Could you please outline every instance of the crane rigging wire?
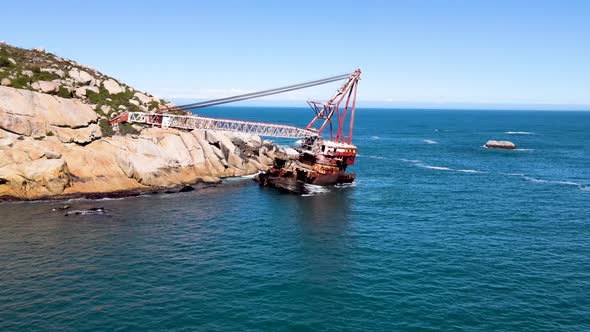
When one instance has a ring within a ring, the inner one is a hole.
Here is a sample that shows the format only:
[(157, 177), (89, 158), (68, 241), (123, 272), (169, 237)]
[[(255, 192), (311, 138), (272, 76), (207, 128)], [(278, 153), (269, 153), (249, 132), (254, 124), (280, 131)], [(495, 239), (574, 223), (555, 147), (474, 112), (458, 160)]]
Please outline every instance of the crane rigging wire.
[(233, 96), (194, 103), (176, 106), (166, 109), (169, 110), (186, 110), (195, 109), (218, 105), (250, 99), (262, 97), (277, 94), (296, 90), (315, 86), (342, 80), (347, 78), (352, 74), (342, 74), (321, 79), (272, 89), (255, 92)]

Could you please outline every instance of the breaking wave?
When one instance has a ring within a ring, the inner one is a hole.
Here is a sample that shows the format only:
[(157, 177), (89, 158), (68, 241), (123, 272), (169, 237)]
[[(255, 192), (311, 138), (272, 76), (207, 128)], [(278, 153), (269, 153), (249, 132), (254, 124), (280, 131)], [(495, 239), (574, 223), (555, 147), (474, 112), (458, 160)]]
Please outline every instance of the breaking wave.
[(305, 188), (307, 192), (306, 194), (302, 194), (301, 196), (306, 197), (329, 193), (330, 191), (329, 187), (309, 184), (305, 184)]
[(515, 135), (532, 135), (535, 133), (523, 131), (506, 131), (508, 132), (504, 132), (504, 134)]
[(412, 163), (419, 163), (422, 161), (418, 160), (414, 160), (404, 159), (399, 159), (402, 161)]
[(527, 181), (534, 183), (541, 183), (561, 185), (578, 187), (580, 190), (585, 191), (590, 191), (590, 187), (586, 185), (576, 182), (571, 181), (553, 180), (547, 180), (530, 176), (520, 173), (502, 173), (500, 174), (511, 176), (517, 176), (522, 178)]
[(426, 165), (422, 163), (423, 162), (419, 160), (405, 159), (399, 159), (404, 162), (411, 163), (418, 167), (428, 169), (446, 171), (452, 171), (464, 173), (470, 173), (475, 174), (484, 173), (486, 172), (476, 170), (468, 169), (455, 169), (447, 167), (439, 166)]
[(377, 136), (371, 136), (372, 141), (373, 140), (378, 140), (382, 138), (378, 136)]
[(456, 172), (471, 173), (486, 173), (484, 172), (475, 170), (467, 169), (460, 169), (455, 171), (458, 171)]
[(452, 171), (453, 169), (446, 167), (437, 166), (433, 166), (427, 165), (419, 164), (416, 166), (423, 168), (437, 170)]
[(423, 142), (429, 144), (440, 144), (437, 141), (429, 139), (424, 139)]

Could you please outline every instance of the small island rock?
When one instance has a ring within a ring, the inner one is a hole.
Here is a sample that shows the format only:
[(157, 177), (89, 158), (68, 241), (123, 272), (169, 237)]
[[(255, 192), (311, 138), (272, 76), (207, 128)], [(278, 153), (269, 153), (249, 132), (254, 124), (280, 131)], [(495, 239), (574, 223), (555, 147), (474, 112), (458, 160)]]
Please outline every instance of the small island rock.
[(487, 148), (504, 149), (513, 150), (511, 149), (516, 149), (516, 145), (512, 142), (508, 141), (500, 141), (490, 140), (486, 142), (485, 147)]

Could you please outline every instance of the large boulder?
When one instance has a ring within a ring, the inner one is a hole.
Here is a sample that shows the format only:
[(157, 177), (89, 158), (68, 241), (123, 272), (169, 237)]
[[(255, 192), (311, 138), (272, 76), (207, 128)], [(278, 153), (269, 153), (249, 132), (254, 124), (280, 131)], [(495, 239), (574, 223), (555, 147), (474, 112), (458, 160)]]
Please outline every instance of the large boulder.
[(516, 145), (512, 142), (508, 141), (504, 141), (488, 140), (484, 146), (487, 148), (504, 149), (513, 150), (511, 149), (516, 149)]
[(30, 91), (17, 89), (6, 87), (0, 87), (0, 128), (22, 135), (38, 137), (45, 136), (50, 126), (75, 129), (89, 126), (92, 123), (96, 123), (99, 118), (91, 106), (75, 99), (67, 99)]
[(155, 102), (159, 103), (160, 102), (157, 98), (150, 96), (148, 96), (142, 93), (138, 92), (137, 91), (134, 95), (134, 99), (135, 98), (141, 102), (143, 104), (147, 104), (151, 102)]
[(109, 79), (102, 82), (103, 87), (110, 93), (108, 94), (116, 94), (121, 93), (125, 91), (125, 89), (119, 85), (116, 81), (112, 79)]
[(61, 78), (63, 78), (65, 74), (63, 71), (64, 70), (53, 68), (40, 68), (41, 73), (42, 72), (46, 72), (53, 73), (57, 75)]
[(88, 72), (81, 70), (77, 68), (72, 68), (68, 73), (68, 74), (75, 82), (86, 85), (94, 85), (95, 80)]
[(23, 70), (22, 73), (22, 75), (26, 76), (30, 78), (34, 76), (34, 75), (33, 71), (29, 70)]
[(102, 136), (100, 128), (97, 124), (92, 124), (87, 127), (79, 128), (75, 129), (62, 127), (53, 127), (51, 128), (55, 133), (58, 139), (63, 143), (74, 143), (78, 144), (83, 145), (87, 144), (99, 138)]
[(33, 83), (32, 83), (31, 87), (36, 90), (38, 90), (44, 93), (58, 93), (60, 88), (60, 86), (58, 83), (49, 81), (38, 81)]
[(75, 92), (76, 96), (80, 97), (87, 96), (87, 91), (91, 91), (95, 93), (99, 93), (99, 88), (95, 86), (85, 86), (77, 88), (76, 87)]
[(25, 198), (38, 198), (61, 194), (65, 189), (71, 185), (72, 181), (68, 167), (65, 161), (61, 159), (37, 159), (37, 160), (25, 162), (18, 164), (10, 164), (0, 168), (0, 196), (9, 196)]

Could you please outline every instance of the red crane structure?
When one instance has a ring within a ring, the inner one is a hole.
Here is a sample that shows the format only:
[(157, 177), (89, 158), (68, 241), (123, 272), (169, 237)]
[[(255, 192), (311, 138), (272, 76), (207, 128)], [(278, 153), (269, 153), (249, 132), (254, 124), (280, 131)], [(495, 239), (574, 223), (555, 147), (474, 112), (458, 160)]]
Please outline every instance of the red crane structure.
[[(322, 79), (261, 91), (167, 108), (154, 112), (125, 112), (113, 118), (109, 123), (115, 127), (122, 122), (134, 123), (162, 127), (169, 127), (187, 130), (202, 129), (244, 133), (262, 136), (293, 138), (302, 138), (302, 145), (292, 148), (298, 153), (277, 157), (269, 170), (258, 175), (256, 179), (263, 185), (294, 193), (307, 193), (306, 185), (327, 185), (353, 182), (356, 175), (345, 173), (347, 166), (354, 164), (358, 148), (352, 144), (358, 82), (362, 71), (358, 69), (352, 73), (333, 76)], [(206, 117), (195, 115), (175, 115), (170, 112), (186, 111), (272, 95), (347, 79), (328, 102), (307, 101), (316, 115), (304, 129), (289, 125), (250, 121)], [(321, 136), (326, 127), (329, 127), (329, 139)]]

